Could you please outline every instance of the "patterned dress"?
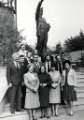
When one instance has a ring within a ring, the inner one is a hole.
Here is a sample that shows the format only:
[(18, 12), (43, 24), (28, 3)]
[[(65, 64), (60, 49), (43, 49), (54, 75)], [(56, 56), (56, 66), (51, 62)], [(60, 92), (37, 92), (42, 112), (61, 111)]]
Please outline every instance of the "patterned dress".
[(61, 102), (61, 98), (60, 87), (60, 77), (61, 79), (59, 71), (53, 71), (55, 72), (50, 72), (50, 75), (52, 79), (52, 83), (49, 91), (49, 103), (53, 104), (56, 103), (60, 103)]
[[(26, 87), (26, 93), (25, 104), (25, 108), (28, 109), (34, 109), (40, 107), (39, 97), (38, 92), (39, 84), (39, 80), (36, 73), (32, 73), (28, 72), (28, 73), (24, 75), (24, 80)], [(36, 88), (36, 92), (35, 89), (34, 88)]]

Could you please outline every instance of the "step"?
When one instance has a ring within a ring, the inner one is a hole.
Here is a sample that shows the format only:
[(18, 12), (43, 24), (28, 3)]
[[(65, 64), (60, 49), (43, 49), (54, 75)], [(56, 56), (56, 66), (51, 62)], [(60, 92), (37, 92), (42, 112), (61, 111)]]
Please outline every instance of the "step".
[(11, 115), (10, 111), (8, 111), (4, 112), (1, 116), (0, 114), (0, 120), (29, 120), (29, 117), (27, 113), (25, 112), (19, 112), (14, 114), (16, 115)]
[(84, 98), (84, 93), (77, 93), (77, 98)]
[(73, 110), (76, 112), (80, 110), (84, 110), (84, 105), (75, 105), (74, 107), (73, 105)]
[[(2, 115), (0, 115), (0, 120), (29, 120), (29, 119), (28, 115), (26, 111), (20, 112), (17, 113), (16, 111), (15, 115), (11, 115), (10, 112), (11, 111), (8, 111), (6, 112)], [(65, 107), (61, 106), (58, 111), (59, 112), (59, 116), (53, 119), (54, 120), (80, 120), (78, 119), (72, 119), (72, 117), (69, 117), (66, 113), (66, 111)], [(84, 105), (80, 106), (81, 107), (77, 106), (73, 107), (73, 109), (74, 113), (78, 112), (76, 111), (84, 110)], [(50, 117), (51, 113), (49, 108), (49, 113), (48, 113)], [(41, 119), (39, 118), (40, 116), (38, 118), (38, 120), (44, 120), (46, 119)], [(73, 118), (75, 118), (75, 116), (74, 114)], [(37, 114), (39, 114), (38, 111)], [(49, 119), (51, 120), (53, 118)]]
[(77, 88), (76, 91), (78, 93), (84, 93), (84, 87), (83, 89), (81, 88)]
[(84, 75), (76, 75), (76, 78), (80, 79), (84, 79)]
[(77, 84), (77, 89), (81, 87), (83, 87), (84, 89), (84, 84), (78, 83)]
[(84, 80), (82, 79), (81, 79), (77, 81), (77, 84), (84, 84)]
[(78, 98), (78, 100), (72, 104), (74, 104), (74, 106), (77, 105), (84, 105), (84, 98)]

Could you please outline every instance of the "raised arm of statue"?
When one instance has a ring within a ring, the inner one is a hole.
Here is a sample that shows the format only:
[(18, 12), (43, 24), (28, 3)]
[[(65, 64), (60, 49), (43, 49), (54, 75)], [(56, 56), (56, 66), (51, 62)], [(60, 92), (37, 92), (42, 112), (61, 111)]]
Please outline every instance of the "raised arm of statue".
[(40, 10), (42, 3), (44, 0), (42, 0), (38, 3), (35, 16), (36, 22), (38, 21), (39, 17)]

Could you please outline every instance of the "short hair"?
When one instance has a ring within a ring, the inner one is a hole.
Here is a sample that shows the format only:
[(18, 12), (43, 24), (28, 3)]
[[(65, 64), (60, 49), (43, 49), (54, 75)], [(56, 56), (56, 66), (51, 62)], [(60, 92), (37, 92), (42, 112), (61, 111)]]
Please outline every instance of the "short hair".
[(67, 62), (70, 66), (71, 65), (71, 61), (69, 60), (65, 60), (64, 62), (64, 66)]

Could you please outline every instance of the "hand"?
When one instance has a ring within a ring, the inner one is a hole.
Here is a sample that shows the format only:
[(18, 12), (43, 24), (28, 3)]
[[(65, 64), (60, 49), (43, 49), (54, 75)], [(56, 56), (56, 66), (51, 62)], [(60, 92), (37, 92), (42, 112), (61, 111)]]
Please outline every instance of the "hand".
[(22, 82), (22, 86), (26, 85), (24, 83), (24, 82)]
[(54, 83), (52, 84), (50, 85), (55, 89), (56, 88), (58, 84), (55, 83), (54, 85)]
[(37, 90), (38, 89), (34, 88), (34, 92), (37, 92)]
[(12, 83), (9, 83), (9, 88), (12, 87)]

